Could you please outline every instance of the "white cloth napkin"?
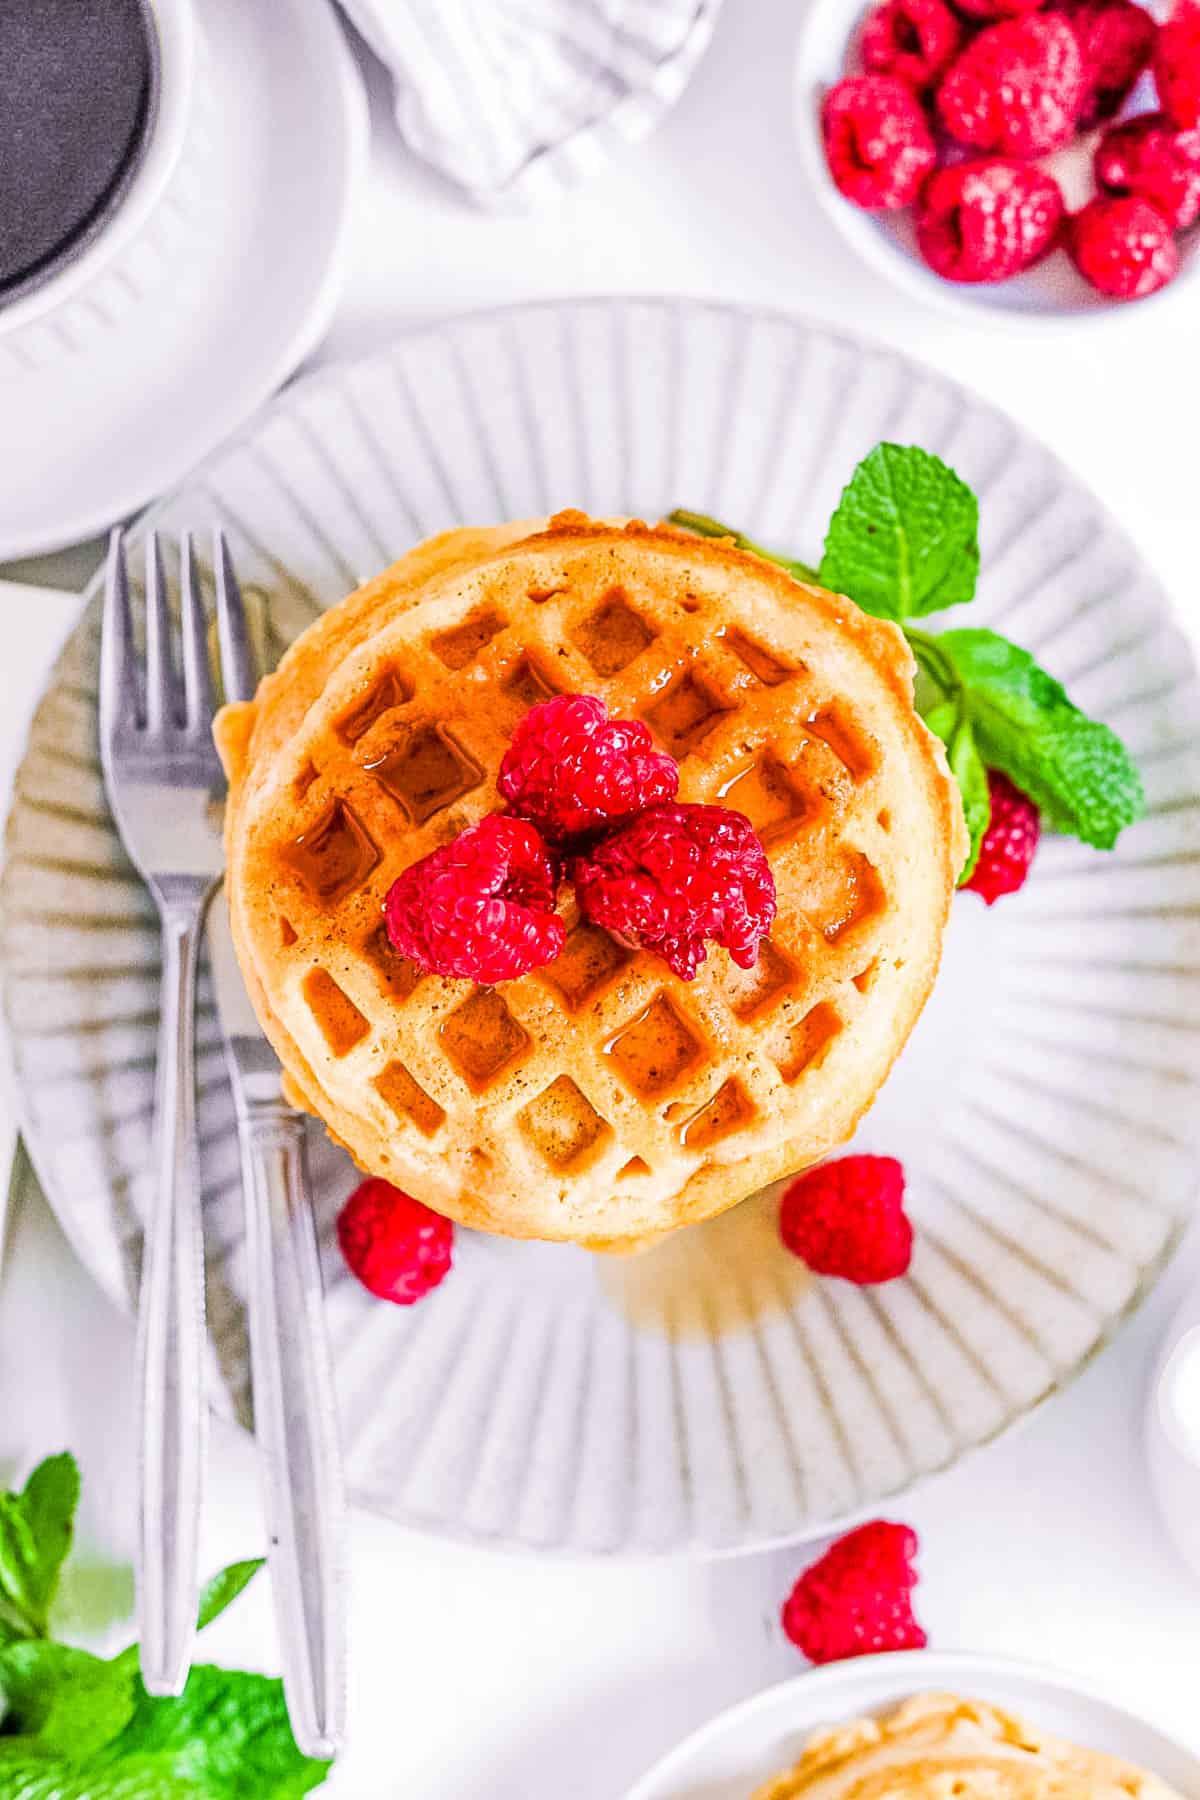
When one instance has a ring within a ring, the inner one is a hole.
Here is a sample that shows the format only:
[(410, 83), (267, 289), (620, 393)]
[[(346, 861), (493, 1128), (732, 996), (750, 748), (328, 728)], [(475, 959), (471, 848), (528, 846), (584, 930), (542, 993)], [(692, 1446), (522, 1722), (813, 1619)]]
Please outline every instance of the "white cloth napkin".
[(596, 170), (618, 146), (646, 135), (685, 87), (710, 37), (720, 0), (341, 0), (353, 22), (395, 77), (398, 126), (411, 149), (487, 206), (524, 204)]

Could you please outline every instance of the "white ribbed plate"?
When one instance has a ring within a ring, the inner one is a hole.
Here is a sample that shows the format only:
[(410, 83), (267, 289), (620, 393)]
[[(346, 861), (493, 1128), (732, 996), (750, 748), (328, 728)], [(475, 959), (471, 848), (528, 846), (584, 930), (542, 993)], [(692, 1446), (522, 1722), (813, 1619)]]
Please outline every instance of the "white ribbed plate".
[[(863, 1144), (905, 1159), (919, 1238), (911, 1277), (873, 1292), (801, 1281), (752, 1207), (675, 1248), (627, 1263), (460, 1233), (456, 1272), (411, 1312), (371, 1301), (341, 1269), (330, 1228), (352, 1172), (314, 1132), (333, 1336), (351, 1487), (356, 1499), (406, 1522), (460, 1535), (576, 1550), (729, 1551), (815, 1531), (878, 1501), (992, 1436), (1072, 1376), (1145, 1292), (1173, 1244), (1194, 1195), (1200, 1116), (1200, 712), (1190, 655), (1151, 576), (1095, 499), (1011, 421), (900, 354), (790, 319), (686, 302), (603, 301), (533, 306), (444, 325), (290, 389), (151, 517), (161, 530), (224, 524), (246, 581), (265, 594), (275, 647), (418, 537), (456, 523), (537, 514), (566, 506), (653, 516), (677, 503), (707, 510), (810, 556), (852, 464), (881, 437), (924, 444), (951, 460), (982, 496), (984, 578), (974, 615), (1032, 646), (1086, 707), (1112, 721), (1141, 760), (1151, 815), (1107, 858), (1064, 840), (1046, 841), (1025, 891), (987, 912), (975, 895), (958, 898), (942, 977), (911, 1045), (860, 1135)], [(147, 1195), (158, 960), (151, 910), (118, 845), (104, 803), (95, 739), (95, 596), (39, 710), (17, 788), (3, 893), (5, 990), (24, 1124), (41, 1179), (81, 1254), (109, 1290), (129, 1304)], [(243, 1244), (233, 1116), (208, 994), (198, 1020), (216, 1405), (244, 1413)], [(665, 1286), (681, 1332), (673, 1339), (657, 1325)], [(751, 1319), (713, 1339), (712, 1320)]]

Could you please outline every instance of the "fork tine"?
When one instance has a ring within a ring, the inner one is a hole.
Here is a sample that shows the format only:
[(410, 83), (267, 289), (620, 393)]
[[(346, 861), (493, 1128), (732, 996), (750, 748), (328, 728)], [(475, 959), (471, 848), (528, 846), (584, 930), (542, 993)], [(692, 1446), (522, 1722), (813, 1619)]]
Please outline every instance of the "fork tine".
[(213, 688), (208, 646), (207, 624), (191, 533), (186, 531), (181, 538), (181, 617), (183, 676), (187, 726), (191, 729), (208, 727), (213, 711)]
[(214, 563), (216, 582), (218, 629), (224, 691), (228, 701), (244, 701), (252, 698), (257, 684), (255, 657), (249, 636), (243, 600), (224, 533), (218, 527), (214, 533)]
[(106, 573), (105, 599), (102, 626), (100, 672), (100, 719), (102, 736), (106, 739), (120, 722), (140, 726), (144, 723), (141, 670), (134, 647), (123, 530), (117, 526), (110, 534)]
[(147, 534), (145, 553), (146, 657), (146, 727), (152, 732), (177, 723), (180, 713), (179, 681), (172, 659), (172, 629), (157, 533), (152, 531)]

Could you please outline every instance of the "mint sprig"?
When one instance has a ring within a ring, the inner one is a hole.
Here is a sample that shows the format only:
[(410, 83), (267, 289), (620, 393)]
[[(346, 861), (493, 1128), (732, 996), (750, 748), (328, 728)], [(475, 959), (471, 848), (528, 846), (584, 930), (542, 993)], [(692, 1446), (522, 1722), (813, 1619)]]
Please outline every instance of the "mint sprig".
[(971, 721), (956, 701), (947, 700), (930, 709), (925, 716), (925, 723), (944, 743), (950, 768), (960, 787), (969, 842), (967, 856), (959, 875), (960, 885), (970, 879), (976, 867), (983, 838), (990, 822), (991, 809), (986, 766), (977, 744)]
[(766, 549), (732, 528), (686, 510), (671, 513), (671, 522), (710, 536), (722, 536), (806, 579), (852, 598), (863, 610), (901, 625), (919, 666), (917, 709), (944, 745), (961, 793), (971, 846), (959, 882), (971, 877), (990, 815), (986, 770), (999, 769), (1038, 805), (1046, 828), (1075, 836), (1093, 847), (1111, 849), (1124, 828), (1142, 816), (1146, 807), (1140, 775), (1125, 746), (1108, 726), (1087, 716), (1030, 653), (989, 629), (963, 628), (929, 633), (912, 621), (973, 599), (979, 571), (978, 502), (966, 483), (939, 458), (918, 447), (882, 443), (860, 462), (846, 486), (828, 528), (818, 569)]
[[(302, 1757), (295, 1747), (279, 1682), (259, 1675), (227, 1670), (209, 1665), (195, 1665), (181, 1697), (164, 1701), (147, 1694), (139, 1679), (135, 1681), (133, 1710), (121, 1733), (93, 1758), (97, 1776), (105, 1771), (116, 1784), (130, 1761), (154, 1761), (166, 1780), (196, 1783), (205, 1800), (296, 1800), (324, 1782), (330, 1765)], [(104, 1787), (97, 1787), (97, 1800), (106, 1794)]]
[(264, 1565), (265, 1558), (254, 1558), (231, 1564), (212, 1578), (201, 1593), (198, 1610), (197, 1629), (202, 1631), (219, 1617), (250, 1583)]
[(71, 1455), (64, 1453), (46, 1459), (32, 1473), (21, 1492), (0, 1492), (0, 1643), (16, 1638), (40, 1638), (47, 1634), (49, 1611), (57, 1589), (60, 1572), (71, 1546), (74, 1517), (79, 1498), (80, 1480), (77, 1466)]
[(818, 577), (822, 586), (853, 598), (865, 611), (900, 622), (968, 602), (974, 597), (979, 568), (978, 503), (971, 489), (945, 464), (931, 453), (882, 442), (855, 469), (828, 527)]
[[(280, 1681), (208, 1665), (196, 1665), (180, 1698), (150, 1697), (140, 1678), (136, 1645), (107, 1660), (49, 1637), (49, 1617), (72, 1536), (80, 1481), (74, 1460), (64, 1454), (42, 1463), (19, 1493), (0, 1493), (0, 1800), (298, 1800), (325, 1780), (331, 1764), (303, 1757), (295, 1747)], [(235, 1563), (211, 1580), (200, 1599), (198, 1626), (202, 1629), (220, 1615), (261, 1569), (262, 1559)]]
[(1069, 834), (1096, 848), (1111, 850), (1122, 830), (1143, 815), (1145, 803), (1139, 772), (1119, 738), (1106, 724), (1087, 717), (1070, 699), (1063, 685), (1041, 668), (1031, 654), (995, 632), (980, 627), (945, 631), (936, 638), (937, 651), (951, 660), (965, 711), (986, 762), (1002, 771), (1037, 804), (1049, 829)]
[(0, 1656), (0, 1689), (3, 1695), (3, 1733), (0, 1737), (0, 1795), (5, 1791), (7, 1759), (32, 1756), (86, 1760), (117, 1738), (133, 1714), (132, 1675), (111, 1662), (60, 1642), (33, 1640), (10, 1644)]
[(677, 509), (668, 515), (668, 522), (701, 536), (733, 541), (734, 547), (784, 567), (796, 580), (813, 581), (817, 579), (817, 571), (811, 566), (799, 560), (770, 551), (733, 527), (724, 524), (710, 516), (681, 509)]

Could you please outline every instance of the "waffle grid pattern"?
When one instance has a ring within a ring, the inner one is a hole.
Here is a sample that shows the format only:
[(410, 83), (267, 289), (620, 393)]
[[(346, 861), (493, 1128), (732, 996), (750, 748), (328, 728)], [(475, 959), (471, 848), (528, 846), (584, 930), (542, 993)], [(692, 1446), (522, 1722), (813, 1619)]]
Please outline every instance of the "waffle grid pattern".
[[(457, 583), (452, 622), (438, 629), (445, 598), (422, 601), (355, 660), (354, 688), (344, 704), (324, 695), (303, 726), (287, 836), (266, 848), (266, 882), (278, 903), (276, 967), (263, 984), (314, 1073), (338, 1063), (337, 1089), (368, 1097), (381, 1139), (402, 1135), (406, 1169), (447, 1157), (470, 1121), (458, 1179), (478, 1189), (495, 1179), (590, 1194), (604, 1207), (615, 1188), (669, 1197), (700, 1167), (820, 1131), (824, 1097), (805, 1098), (805, 1083), (865, 1008), (883, 956), (895, 857), (875, 735), (804, 661), (758, 642), (751, 627), (731, 623), (725, 586), (695, 576), (639, 579), (645, 545), (623, 556), (618, 535), (611, 577), (597, 586), (590, 543), (575, 552), (547, 543)], [(780, 916), (754, 970), (743, 971), (715, 949), (693, 984), (680, 983), (655, 956), (630, 953), (578, 919), (567, 898), (568, 945), (554, 965), (495, 991), (421, 975), (392, 951), (378, 922), (384, 894), (401, 869), (496, 806), (495, 774), (518, 717), (540, 697), (569, 690), (600, 694), (614, 716), (642, 718), (681, 764), (681, 799), (737, 806), (762, 834), (780, 888)]]

